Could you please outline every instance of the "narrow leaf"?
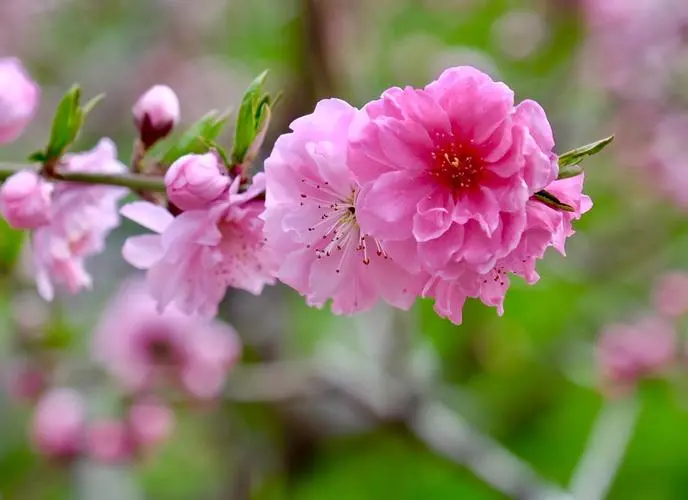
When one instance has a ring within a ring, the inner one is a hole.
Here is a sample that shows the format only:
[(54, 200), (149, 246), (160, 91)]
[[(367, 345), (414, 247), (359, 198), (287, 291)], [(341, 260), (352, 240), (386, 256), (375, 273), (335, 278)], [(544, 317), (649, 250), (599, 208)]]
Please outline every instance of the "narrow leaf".
[(560, 168), (559, 172), (558, 179), (565, 179), (569, 178), (574, 177), (583, 173), (584, 171), (582, 167), (576, 163), (572, 165), (568, 165)]
[(82, 111), (85, 117), (105, 98), (105, 94), (101, 93), (88, 101), (82, 108)]
[(270, 96), (262, 91), (262, 87), (269, 72), (265, 71), (253, 80), (249, 86), (243, 96), (235, 126), (233, 146), (231, 156), (233, 164), (242, 164), (246, 154), (254, 140), (260, 123), (260, 115), (264, 106), (270, 102)]
[(537, 200), (554, 209), (564, 211), (570, 212), (574, 212), (575, 208), (568, 204), (562, 202), (554, 195), (544, 190), (540, 190), (542, 191), (537, 192), (533, 197)]
[(561, 155), (559, 158), (559, 164), (560, 168), (579, 163), (587, 157), (594, 155), (600, 152), (614, 140), (614, 136), (609, 136), (609, 137), (574, 149)]
[(32, 153), (28, 156), (28, 161), (36, 163), (44, 163), (46, 159), (46, 154), (42, 151), (36, 151)]
[(190, 126), (169, 148), (163, 155), (161, 160), (163, 164), (170, 165), (180, 157), (189, 154), (200, 154), (208, 151), (208, 142), (214, 142), (222, 131), (228, 120), (229, 112), (220, 114), (215, 110), (208, 113), (195, 123)]
[(49, 159), (52, 158), (59, 158), (72, 141), (75, 136), (74, 128), (80, 120), (78, 115), (79, 111), (80, 89), (76, 84), (64, 95), (57, 107), (52, 124), (49, 143), (47, 147), (45, 156)]

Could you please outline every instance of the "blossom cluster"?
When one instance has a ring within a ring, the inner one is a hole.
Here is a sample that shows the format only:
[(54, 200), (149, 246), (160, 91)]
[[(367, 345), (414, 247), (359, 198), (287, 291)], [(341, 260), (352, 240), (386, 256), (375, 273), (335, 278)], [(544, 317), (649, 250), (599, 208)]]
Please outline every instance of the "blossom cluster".
[[(313, 113), (292, 122), (290, 133), (280, 137), (265, 164), (267, 184), (264, 218), (267, 245), (280, 257), (277, 278), (299, 291), (311, 306), (321, 306), (331, 299), (333, 312), (347, 314), (369, 309), (380, 299), (407, 310), (418, 296), (435, 298), (435, 311), (459, 324), (465, 299), (475, 298), (502, 311), (510, 274), (520, 276), (530, 283), (537, 281), (536, 263), (550, 246), (563, 253), (566, 238), (574, 233), (571, 223), (592, 206), (589, 198), (582, 194), (583, 176), (558, 181), (558, 167), (552, 132), (544, 111), (536, 102), (525, 101), (515, 106), (513, 91), (472, 67), (450, 68), (423, 89), (393, 88), (359, 110), (336, 98), (320, 102)], [(560, 211), (540, 203), (533, 196), (544, 188), (574, 208), (571, 212)]]
[[(424, 88), (391, 88), (359, 110), (339, 99), (323, 99), (312, 113), (291, 123), (291, 132), (280, 136), (265, 164), (265, 171), (251, 178), (233, 171), (218, 151), (182, 155), (166, 169), (167, 206), (142, 200), (123, 206), (121, 214), (153, 232), (129, 238), (123, 248), (124, 258), (136, 268), (147, 270), (147, 288), (161, 311), (172, 304), (186, 314), (213, 317), (229, 286), (257, 294), (278, 279), (302, 293), (309, 305), (321, 307), (330, 301), (335, 314), (350, 314), (369, 309), (381, 299), (393, 306), (408, 310), (418, 296), (434, 298), (436, 312), (460, 324), (465, 299), (477, 298), (501, 312), (511, 274), (533, 283), (538, 280), (536, 263), (550, 246), (563, 253), (566, 239), (573, 234), (572, 223), (591, 207), (590, 199), (582, 193), (583, 175), (560, 180), (553, 135), (544, 110), (534, 101), (515, 102), (513, 90), (472, 67), (449, 68)], [(55, 185), (29, 170), (8, 179), (0, 192), (0, 210), (13, 226), (31, 230), (39, 287), (44, 298), (53, 297), (52, 282), (64, 283), (73, 293), (91, 284), (82, 259), (103, 249), (105, 236), (119, 223), (114, 207), (125, 193), (118, 187)], [(144, 149), (169, 133), (178, 119), (179, 105), (170, 88), (158, 86), (147, 92), (133, 108)], [(58, 166), (64, 171), (122, 172), (126, 168), (115, 159), (114, 145), (103, 140), (92, 152), (65, 156)], [(536, 195), (544, 189), (571, 209), (566, 212), (540, 202)]]

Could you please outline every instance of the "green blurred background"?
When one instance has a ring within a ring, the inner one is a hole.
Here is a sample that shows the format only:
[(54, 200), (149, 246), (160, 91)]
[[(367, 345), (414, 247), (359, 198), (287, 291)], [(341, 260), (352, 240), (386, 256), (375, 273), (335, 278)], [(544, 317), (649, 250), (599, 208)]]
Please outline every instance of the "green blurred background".
[[(263, 69), (270, 68), (269, 87), (284, 91), (265, 151), (292, 119), (311, 110), (319, 97), (338, 96), (360, 106), (391, 85), (424, 85), (445, 67), (469, 63), (510, 84), (520, 99), (535, 98), (545, 107), (553, 124), (559, 152), (616, 132), (617, 144), (586, 164), (586, 189), (596, 205), (578, 225), (566, 258), (552, 252), (539, 267), (542, 281), (531, 287), (514, 280), (503, 317), (478, 303), (468, 304), (461, 327), (436, 317), (429, 302), (420, 302), (407, 315), (380, 309), (356, 318), (337, 318), (325, 311), (309, 310), (295, 293), (277, 286), (258, 298), (240, 293), (229, 295), (223, 315), (240, 333), (246, 345), (243, 364), (283, 363), (287, 373), (307, 358), (335, 379), (348, 379), (348, 389), (307, 391), (285, 373), (267, 381), (272, 388), (286, 384), (285, 397), (253, 397), (241, 377), (229, 378), (248, 394), (199, 408), (179, 405), (175, 435), (153, 456), (126, 466), (108, 467), (84, 462), (61, 468), (47, 463), (33, 452), (25, 432), (32, 410), (3, 396), (0, 402), (0, 494), (3, 499), (299, 499), (376, 500), (536, 498), (531, 490), (515, 493), (480, 477), (490, 466), (500, 470), (499, 459), (479, 447), (509, 452), (540, 479), (523, 479), (528, 484), (545, 481), (567, 489), (600, 415), (609, 410), (638, 419), (606, 499), (631, 500), (688, 498), (688, 382), (678, 369), (667, 378), (643, 384), (634, 400), (608, 403), (599, 389), (593, 353), (594, 340), (605, 323), (627, 320), (651, 308), (652, 283), (663, 271), (688, 265), (685, 214), (624, 159), (630, 155), (641, 164), (636, 139), (649, 124), (622, 118), (623, 103), (598, 84), (592, 59), (605, 57), (592, 49), (581, 2), (568, 0), (118, 0), (103, 2), (82, 0), (0, 0), (0, 55), (20, 56), (44, 90), (40, 114), (24, 138), (2, 151), (2, 160), (20, 160), (44, 143), (56, 101), (72, 82), (80, 82), (88, 96), (105, 91), (107, 99), (91, 116), (79, 146), (87, 148), (104, 135), (117, 140), (123, 162), (129, 157), (135, 132), (128, 109), (151, 84), (166, 83), (180, 95), (184, 123), (190, 123), (210, 109), (236, 106), (246, 85)], [(22, 235), (0, 225), (0, 366), (17, 357), (15, 322), (46, 317), (40, 333), (51, 338), (64, 368), (89, 358), (89, 333), (101, 307), (130, 269), (119, 256), (122, 240), (136, 228), (126, 223), (111, 237), (108, 251), (90, 262), (96, 284), (93, 293), (62, 298), (50, 306), (38, 302), (20, 264)], [(470, 429), (464, 441), (420, 410), (430, 399)], [(452, 451), (442, 454), (423, 435), (424, 416)], [(115, 389), (104, 383), (93, 392), (105, 394)], [(603, 451), (617, 444), (591, 441)], [(496, 441), (475, 442), (477, 436), (489, 436)]]

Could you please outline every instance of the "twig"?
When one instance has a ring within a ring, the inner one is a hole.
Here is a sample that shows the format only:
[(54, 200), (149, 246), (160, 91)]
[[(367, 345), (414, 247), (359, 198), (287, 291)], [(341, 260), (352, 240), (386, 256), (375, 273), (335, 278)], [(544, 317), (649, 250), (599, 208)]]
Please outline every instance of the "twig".
[[(143, 191), (165, 192), (165, 185), (162, 177), (154, 176), (156, 177), (139, 174), (102, 174), (79, 172), (67, 172), (63, 173), (57, 172), (54, 175), (55, 180), (69, 182), (89, 184), (95, 184), (127, 187), (135, 191), (145, 190)], [(4, 163), (0, 165), (0, 181), (4, 180), (20, 170), (28, 168), (31, 169), (36, 167), (34, 165), (16, 164), (8, 164)]]
[(633, 433), (640, 411), (640, 405), (635, 397), (623, 400), (608, 403), (602, 410), (591, 433), (586, 449), (573, 475), (571, 483), (571, 490), (574, 494), (574, 498), (581, 500), (600, 500), (604, 499), (612, 483)]

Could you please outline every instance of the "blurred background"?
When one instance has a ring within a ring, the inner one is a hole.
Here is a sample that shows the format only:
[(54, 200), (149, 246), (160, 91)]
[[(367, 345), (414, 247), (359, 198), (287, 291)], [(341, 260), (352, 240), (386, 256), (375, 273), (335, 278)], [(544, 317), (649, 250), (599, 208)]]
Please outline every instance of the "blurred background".
[[(552, 252), (539, 266), (541, 281), (533, 287), (513, 280), (503, 318), (479, 303), (468, 303), (461, 327), (435, 316), (430, 302), (420, 301), (409, 314), (382, 308), (351, 319), (307, 308), (295, 292), (275, 286), (259, 297), (237, 292), (227, 297), (221, 318), (234, 327), (244, 346), (221, 391), (209, 398), (178, 391), (163, 398), (165, 411), (141, 417), (164, 436), (149, 453), (118, 453), (117, 439), (107, 432), (100, 456), (51, 457), (35, 443), (36, 398), (45, 387), (72, 387), (84, 397), (90, 419), (117, 419), (133, 401), (93, 356), (93, 334), (108, 302), (132, 270), (120, 258), (123, 238), (140, 230), (126, 222), (110, 237), (108, 250), (88, 263), (95, 282), (93, 292), (45, 304), (37, 297), (22, 255), (23, 236), (0, 221), (0, 368), (4, 381), (0, 394), (0, 497), (5, 500), (95, 499), (409, 499), (685, 499), (688, 495), (688, 367), (680, 331), (688, 305), (688, 230), (688, 3), (683, 0), (117, 0), (0, 0), (0, 56), (20, 56), (44, 91), (40, 114), (22, 139), (1, 151), (1, 160), (19, 161), (44, 144), (57, 100), (74, 81), (80, 83), (88, 97), (105, 91), (107, 98), (91, 115), (79, 145), (84, 150), (104, 136), (115, 139), (123, 162), (130, 158), (135, 132), (129, 110), (140, 94), (155, 83), (169, 84), (180, 96), (183, 122), (188, 125), (210, 110), (237, 106), (245, 87), (261, 70), (270, 69), (269, 87), (284, 91), (263, 153), (295, 117), (310, 112), (318, 99), (336, 95), (359, 106), (393, 85), (423, 86), (450, 65), (471, 64), (545, 106), (555, 130), (558, 153), (614, 133), (615, 145), (586, 163), (586, 190), (596, 205), (581, 221), (564, 257)], [(71, 418), (57, 407), (48, 412), (48, 424)]]

